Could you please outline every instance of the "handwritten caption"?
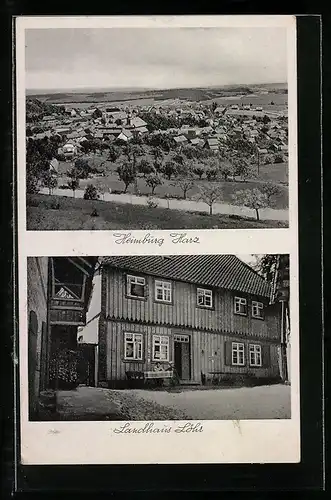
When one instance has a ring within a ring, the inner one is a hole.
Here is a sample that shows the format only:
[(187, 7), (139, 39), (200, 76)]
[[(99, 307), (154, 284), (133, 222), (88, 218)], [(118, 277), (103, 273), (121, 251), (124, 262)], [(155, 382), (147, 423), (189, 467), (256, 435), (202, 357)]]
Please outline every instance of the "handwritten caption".
[(200, 433), (204, 431), (203, 426), (200, 422), (196, 423), (191, 423), (189, 422), (177, 424), (157, 424), (153, 422), (148, 422), (145, 424), (139, 425), (137, 426), (129, 422), (127, 422), (118, 427), (116, 427), (111, 431), (115, 434), (165, 434), (174, 433), (178, 434), (183, 433)]
[(157, 245), (160, 247), (165, 243), (166, 239), (170, 239), (173, 244), (200, 244), (199, 236), (188, 236), (188, 234), (184, 232), (175, 232), (165, 237), (159, 237), (155, 236), (149, 232), (140, 237), (136, 236), (130, 232), (131, 233), (114, 233), (113, 235), (115, 243), (120, 245), (131, 244), (139, 244), (143, 245), (150, 244)]

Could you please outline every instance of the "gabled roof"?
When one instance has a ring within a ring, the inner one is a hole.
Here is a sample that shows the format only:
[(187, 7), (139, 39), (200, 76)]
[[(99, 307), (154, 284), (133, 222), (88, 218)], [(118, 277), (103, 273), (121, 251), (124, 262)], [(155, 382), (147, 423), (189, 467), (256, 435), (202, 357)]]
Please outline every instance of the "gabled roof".
[(163, 256), (143, 256), (123, 256), (103, 257), (102, 264), (129, 271), (157, 276), (175, 280), (193, 283), (199, 285), (221, 288), (263, 297), (270, 297), (270, 284), (265, 281), (261, 276), (245, 263), (234, 255), (174, 255), (165, 257)]
[(179, 135), (181, 136), (174, 137), (175, 142), (186, 142), (187, 140), (187, 138), (183, 135)]
[(136, 128), (140, 127), (144, 127), (148, 124), (146, 122), (139, 117), (135, 117), (131, 119), (131, 125), (135, 127)]

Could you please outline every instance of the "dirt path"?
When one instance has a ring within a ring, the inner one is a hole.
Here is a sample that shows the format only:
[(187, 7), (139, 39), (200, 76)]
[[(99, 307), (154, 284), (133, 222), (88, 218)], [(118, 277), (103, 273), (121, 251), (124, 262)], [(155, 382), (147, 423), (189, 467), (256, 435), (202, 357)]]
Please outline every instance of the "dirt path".
[[(179, 210), (199, 212), (208, 212), (209, 208), (206, 203), (192, 200), (186, 200), (168, 199), (153, 197), (153, 200), (158, 203), (158, 207)], [(215, 203), (213, 207), (213, 213), (216, 214), (245, 216), (254, 218), (256, 217), (255, 210), (228, 204)], [(101, 199), (104, 201), (110, 201), (120, 203), (146, 206), (149, 198), (146, 196), (138, 196), (131, 194), (121, 194), (105, 193)], [(289, 216), (288, 209), (279, 209), (279, 210), (268, 208), (260, 209), (260, 216), (261, 220), (266, 220), (287, 221)], [(69, 190), (57, 188), (53, 190), (52, 194), (58, 196), (63, 196), (70, 197), (71, 193)], [(83, 190), (76, 190), (75, 195), (76, 198), (83, 198), (84, 192)], [(41, 194), (49, 194), (48, 188), (39, 189)]]

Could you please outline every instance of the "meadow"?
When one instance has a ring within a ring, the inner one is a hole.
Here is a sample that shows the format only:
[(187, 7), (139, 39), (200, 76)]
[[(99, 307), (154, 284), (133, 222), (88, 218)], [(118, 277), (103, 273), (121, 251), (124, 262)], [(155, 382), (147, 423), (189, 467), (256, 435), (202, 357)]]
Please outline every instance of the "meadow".
[(38, 194), (27, 196), (27, 229), (35, 231), (42, 230), (115, 230), (120, 229), (129, 230), (182, 229), (238, 229), (281, 228), (288, 227), (288, 223), (273, 221), (256, 221), (256, 219), (227, 215), (210, 215), (206, 213), (177, 210), (108, 202), (97, 200), (87, 200)]

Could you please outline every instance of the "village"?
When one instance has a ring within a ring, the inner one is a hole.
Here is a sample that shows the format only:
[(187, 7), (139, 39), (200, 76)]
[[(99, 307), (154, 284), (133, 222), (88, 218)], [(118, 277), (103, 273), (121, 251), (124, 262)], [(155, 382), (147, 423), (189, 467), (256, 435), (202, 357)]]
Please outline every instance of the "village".
[[(27, 194), (39, 194), (80, 198), (115, 202), (143, 204), (150, 209), (160, 207), (220, 214), (245, 215), (250, 219), (270, 219), (284, 224), (288, 224), (288, 133), (287, 108), (273, 102), (274, 94), (259, 99), (238, 98), (225, 104), (215, 102), (191, 101), (177, 98), (156, 101), (151, 105), (132, 101), (116, 103), (73, 103), (69, 106), (41, 102), (36, 99), (27, 98)], [(44, 160), (36, 171), (36, 150)], [(262, 101), (263, 105), (255, 104)]]

